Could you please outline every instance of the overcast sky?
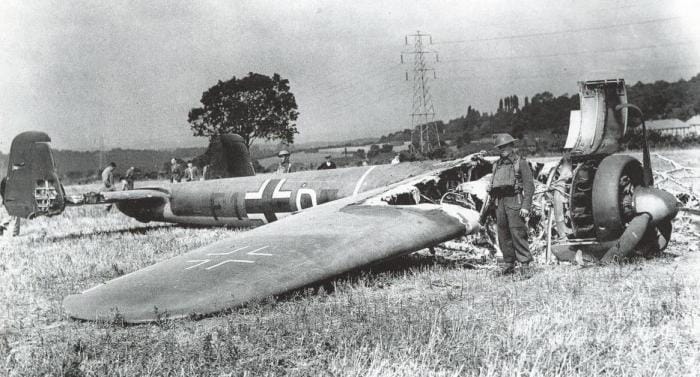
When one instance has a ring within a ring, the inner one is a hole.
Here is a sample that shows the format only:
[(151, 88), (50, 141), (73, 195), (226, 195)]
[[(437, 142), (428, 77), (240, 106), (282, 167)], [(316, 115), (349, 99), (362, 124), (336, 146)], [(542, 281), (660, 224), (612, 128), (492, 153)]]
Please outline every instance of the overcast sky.
[(405, 45), (405, 35), (419, 31), (433, 35), (431, 49), (439, 53), (439, 62), (430, 61), (438, 78), (429, 83), (438, 119), (446, 120), (462, 115), (469, 104), (482, 111), (494, 111), (500, 97), (510, 94), (528, 96), (548, 89), (556, 95), (575, 92), (578, 80), (624, 77), (628, 82), (687, 79), (700, 72), (700, 4), (694, 0), (660, 1), (595, 0), (509, 1), (253, 1), (145, 1), (141, 2), (55, 1), (2, 1), (0, 11), (0, 151), (8, 153), (12, 136), (26, 130), (48, 131), (56, 149), (97, 150), (101, 134), (106, 148), (168, 148), (206, 144), (191, 135), (187, 121), (188, 110), (199, 105), (202, 92), (218, 81), (255, 72), (288, 78), (299, 107), (298, 142), (368, 137), (410, 127), (412, 88), (404, 73), (413, 69), (410, 61), (400, 65), (401, 51), (413, 48)]

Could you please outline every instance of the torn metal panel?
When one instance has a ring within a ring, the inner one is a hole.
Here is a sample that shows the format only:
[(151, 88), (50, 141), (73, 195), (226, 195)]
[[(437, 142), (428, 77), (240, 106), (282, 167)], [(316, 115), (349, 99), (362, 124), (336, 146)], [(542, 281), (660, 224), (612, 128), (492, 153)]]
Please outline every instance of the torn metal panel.
[(626, 133), (627, 121), (627, 108), (617, 110), (616, 106), (628, 103), (624, 79), (615, 79), (611, 80), (599, 80), (579, 82), (580, 109), (571, 112), (569, 129), (564, 149), (570, 149), (572, 154), (584, 156), (590, 155), (615, 153), (620, 150), (619, 139)]

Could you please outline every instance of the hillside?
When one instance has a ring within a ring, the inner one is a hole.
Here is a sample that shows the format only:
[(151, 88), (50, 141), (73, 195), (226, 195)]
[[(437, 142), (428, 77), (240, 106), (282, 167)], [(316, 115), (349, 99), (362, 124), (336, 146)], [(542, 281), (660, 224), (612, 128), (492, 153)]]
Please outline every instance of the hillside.
[[(516, 95), (509, 95), (499, 100), (498, 109), (495, 113), (482, 112), (468, 105), (465, 115), (445, 122), (441, 120), (435, 122), (440, 133), (441, 141), (451, 140), (453, 145), (460, 147), (472, 141), (490, 138), (492, 133), (507, 132), (518, 138), (525, 138), (528, 145), (539, 143), (537, 147), (546, 150), (559, 150), (563, 145), (568, 128), (570, 110), (579, 110), (579, 96), (564, 94), (556, 96), (546, 91), (521, 99)], [(672, 83), (661, 81), (646, 84), (639, 82), (627, 86), (628, 101), (642, 108), (646, 120), (654, 119), (677, 118), (684, 121), (696, 114), (700, 114), (700, 73), (689, 80), (681, 80)], [(380, 142), (402, 141), (411, 139), (411, 129), (405, 129), (381, 137)]]

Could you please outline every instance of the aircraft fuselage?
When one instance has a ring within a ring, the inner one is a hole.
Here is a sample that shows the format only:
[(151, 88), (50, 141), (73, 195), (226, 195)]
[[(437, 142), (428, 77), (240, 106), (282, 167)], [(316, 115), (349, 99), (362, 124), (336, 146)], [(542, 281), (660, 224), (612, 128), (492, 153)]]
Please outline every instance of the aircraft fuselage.
[[(143, 222), (158, 221), (196, 225), (258, 226), (299, 211), (334, 200), (351, 196), (379, 187), (383, 187), (434, 169), (435, 163), (418, 162), (393, 165), (378, 165), (329, 170), (307, 171), (285, 174), (264, 174), (253, 176), (171, 184), (169, 190), (169, 199), (149, 201), (140, 200), (123, 200), (116, 203), (120, 211)], [(102, 195), (109, 200), (111, 192), (106, 192)]]

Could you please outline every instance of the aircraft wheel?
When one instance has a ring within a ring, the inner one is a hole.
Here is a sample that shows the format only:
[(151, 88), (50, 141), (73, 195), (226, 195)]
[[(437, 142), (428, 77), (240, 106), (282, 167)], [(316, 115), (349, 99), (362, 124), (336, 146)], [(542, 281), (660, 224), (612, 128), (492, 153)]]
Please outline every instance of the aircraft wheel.
[(621, 179), (627, 175), (633, 187), (642, 185), (643, 168), (640, 162), (631, 156), (621, 155), (612, 155), (603, 159), (599, 165), (594, 179), (592, 193), (592, 209), (596, 235), (600, 241), (611, 241), (619, 238), (625, 229), (623, 215)]

